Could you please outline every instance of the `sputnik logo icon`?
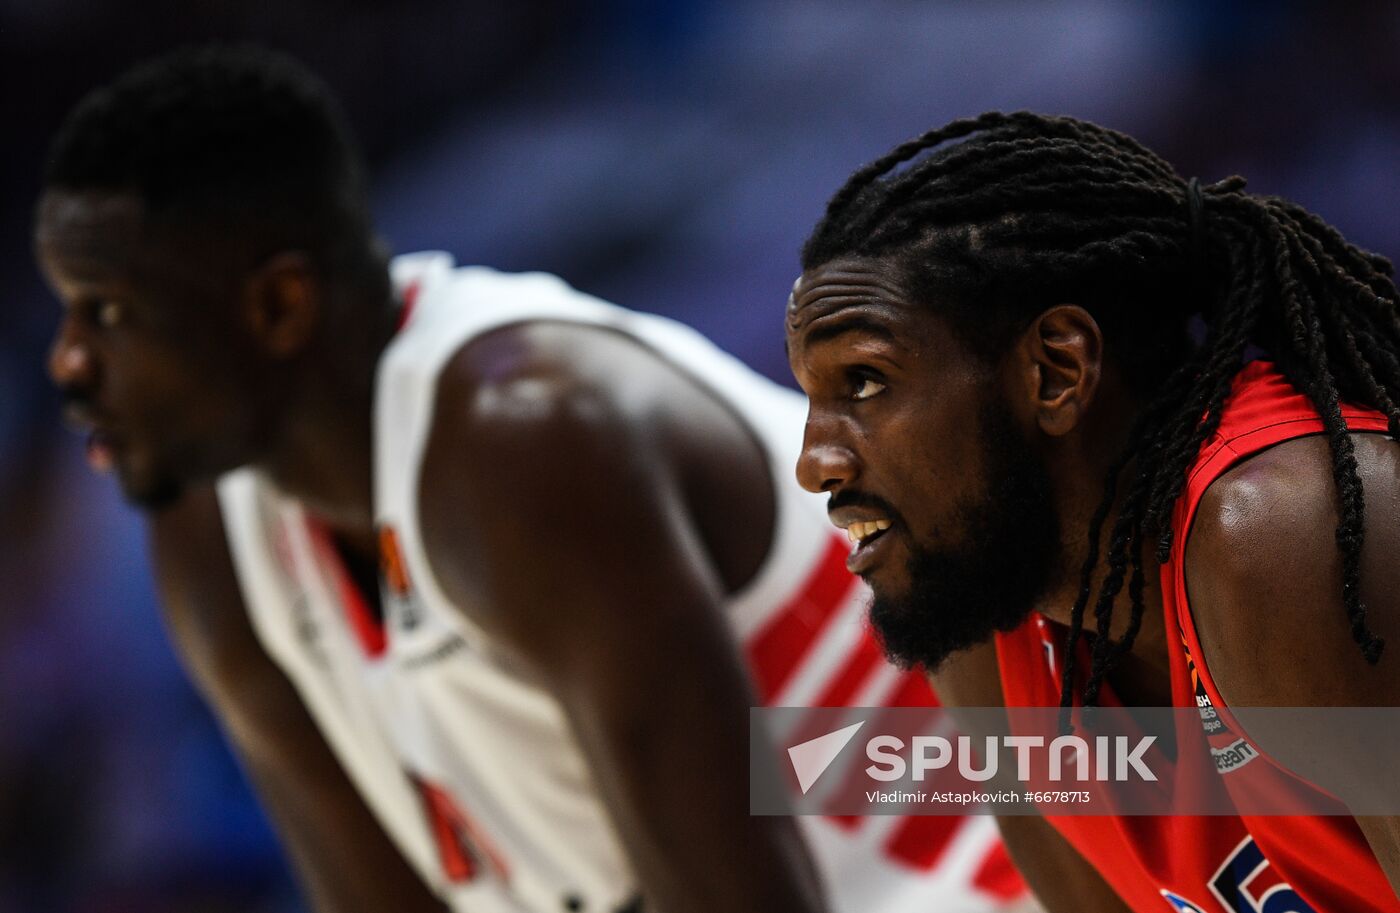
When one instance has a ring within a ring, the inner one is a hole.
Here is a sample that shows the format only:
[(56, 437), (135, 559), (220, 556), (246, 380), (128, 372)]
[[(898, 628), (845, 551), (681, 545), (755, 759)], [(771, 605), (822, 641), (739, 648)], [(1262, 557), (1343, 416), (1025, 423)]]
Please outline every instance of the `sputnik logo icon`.
[(830, 766), (854, 737), (866, 721), (862, 721), (788, 748), (787, 751), (802, 793), (806, 795), (811, 787)]

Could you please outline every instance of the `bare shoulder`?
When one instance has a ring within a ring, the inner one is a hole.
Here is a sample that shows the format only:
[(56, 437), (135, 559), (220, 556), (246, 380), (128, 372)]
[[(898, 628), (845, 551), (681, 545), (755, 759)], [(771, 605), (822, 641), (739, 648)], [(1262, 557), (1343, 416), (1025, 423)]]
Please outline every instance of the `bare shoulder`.
[[(1187, 542), (1186, 572), (1191, 611), (1213, 676), (1229, 704), (1298, 706), (1375, 702), (1383, 697), (1380, 677), (1365, 660), (1353, 638), (1342, 600), (1342, 559), (1336, 536), (1340, 504), (1327, 438), (1317, 435), (1290, 440), (1243, 461), (1214, 482), (1203, 497)], [(1394, 665), (1400, 642), (1400, 568), (1392, 558), (1400, 544), (1400, 445), (1379, 434), (1353, 434), (1352, 439), (1365, 502), (1360, 592), (1372, 631), (1393, 641), (1381, 665)]]
[(1242, 591), (1263, 587), (1273, 590), (1278, 583), (1291, 586), (1298, 578), (1311, 577), (1328, 564), (1324, 546), (1332, 545), (1332, 533), (1337, 521), (1337, 496), (1330, 466), (1330, 453), (1326, 439), (1318, 435), (1287, 441), (1239, 463), (1217, 479), (1202, 496), (1187, 543), (1187, 569), (1194, 607), (1204, 597), (1219, 590)]
[[(456, 444), (461, 455), (487, 458), (493, 466), (512, 455), (526, 456), (531, 465), (563, 456), (569, 446), (605, 443), (621, 433), (631, 440), (645, 431), (655, 415), (655, 387), (640, 382), (648, 378), (656, 380), (665, 372), (654, 355), (625, 336), (602, 328), (558, 322), (536, 321), (505, 326), (473, 340), (454, 354), (439, 378), (432, 434), (433, 440)], [(553, 441), (556, 447), (538, 446)]]
[(508, 326), (472, 341), (454, 356), (440, 378), (429, 439), (422, 466), (419, 499), (424, 542), (435, 572), (452, 600), (483, 624), (503, 623), (509, 628), (535, 620), (517, 610), (503, 618), (504, 594), (534, 590), (542, 565), (560, 575), (582, 562), (574, 577), (592, 581), (606, 565), (630, 565), (638, 576), (651, 564), (649, 554), (613, 554), (625, 545), (636, 550), (639, 531), (648, 530), (659, 549), (674, 510), (677, 470), (659, 403), (668, 372), (651, 353), (619, 334), (590, 327), (538, 322)]
[(655, 385), (643, 382), (656, 371), (645, 352), (618, 335), (592, 328), (553, 323), (526, 323), (505, 327), (472, 341), (455, 355), (440, 376), (422, 478), (423, 520), (430, 539), (434, 530), (457, 529), (469, 538), (488, 526), (494, 546), (510, 544), (513, 532), (540, 534), (540, 522), (560, 523), (568, 507), (589, 498), (592, 491), (617, 485), (654, 484), (667, 468), (652, 397)]
[[(774, 496), (767, 458), (748, 426), (698, 379), (639, 340), (607, 328), (543, 321), (510, 325), (476, 338), (455, 354), (440, 377), (419, 492), (424, 538), (436, 571), (456, 601), (469, 608), (495, 604), (482, 583), (517, 567), (566, 566), (587, 554), (595, 567), (623, 559), (613, 551), (631, 547), (630, 576), (635, 579), (646, 565), (669, 566), (681, 550), (692, 555), (696, 541), (730, 591), (752, 576), (770, 543)], [(750, 521), (736, 531), (730, 504), (745, 504)], [(637, 543), (643, 529), (653, 534)]]

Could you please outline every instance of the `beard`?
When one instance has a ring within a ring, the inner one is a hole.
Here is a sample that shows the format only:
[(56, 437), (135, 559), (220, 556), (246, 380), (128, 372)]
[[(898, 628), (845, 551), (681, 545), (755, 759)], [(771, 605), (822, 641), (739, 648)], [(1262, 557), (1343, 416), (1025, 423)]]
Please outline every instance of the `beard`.
[(982, 461), (986, 474), (986, 490), (955, 509), (953, 525), (964, 530), (964, 540), (956, 546), (930, 550), (917, 545), (910, 534), (909, 589), (902, 597), (875, 591), (869, 619), (889, 659), (905, 669), (921, 665), (931, 672), (952, 654), (987, 641), (996, 631), (1011, 631), (1022, 623), (1048, 586), (1061, 549), (1059, 523), (1044, 463), (1018, 428), (1005, 404), (992, 398), (983, 409), (981, 420)]

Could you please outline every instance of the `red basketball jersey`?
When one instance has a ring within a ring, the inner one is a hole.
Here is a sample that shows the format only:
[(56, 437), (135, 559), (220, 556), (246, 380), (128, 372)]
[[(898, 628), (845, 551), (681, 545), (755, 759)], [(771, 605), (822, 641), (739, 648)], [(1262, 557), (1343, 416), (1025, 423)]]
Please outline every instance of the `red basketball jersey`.
[[(1052, 825), (1089, 860), (1135, 911), (1176, 911), (1204, 913), (1400, 913), (1400, 904), (1353, 819), (1338, 805), (1338, 816), (1049, 816)], [(1266, 755), (1240, 751), (1238, 764), (1219, 764), (1221, 753), (1244, 737), (1220, 698), (1200, 647), (1187, 598), (1184, 568), (1187, 535), (1200, 500), (1211, 483), (1240, 461), (1282, 441), (1323, 432), (1322, 422), (1313, 406), (1268, 361), (1254, 361), (1236, 376), (1217, 431), (1203, 444), (1173, 513), (1174, 542), (1170, 558), (1160, 569), (1167, 632), (1179, 636), (1180, 649), (1170, 651), (1172, 704), (1203, 709), (1203, 727), (1179, 732), (1178, 758), (1199, 758), (1201, 763), (1179, 762), (1171, 772), (1174, 789), (1239, 798), (1243, 789), (1319, 790), (1299, 780)], [(1053, 706), (1059, 702), (1059, 665), (1066, 629), (1036, 614), (1016, 631), (996, 637), (1002, 683), (1007, 706)], [(1370, 409), (1343, 407), (1343, 415), (1352, 431), (1386, 431), (1386, 417)], [(1117, 696), (1106, 686), (1100, 695), (1103, 705), (1118, 705)], [(1079, 670), (1089, 668), (1088, 648), (1080, 642)], [(1217, 763), (1211, 764), (1208, 748), (1216, 749)]]

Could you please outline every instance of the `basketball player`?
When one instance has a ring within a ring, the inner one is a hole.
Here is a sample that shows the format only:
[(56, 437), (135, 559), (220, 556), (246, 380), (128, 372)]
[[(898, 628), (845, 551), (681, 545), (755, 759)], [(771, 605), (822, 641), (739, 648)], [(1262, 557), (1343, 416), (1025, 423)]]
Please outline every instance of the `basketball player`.
[(820, 502), (789, 481), (802, 421), (801, 398), (762, 379), (683, 326), (609, 306), (549, 276), (455, 267), (445, 254), (383, 258), (372, 231), (357, 157), (324, 86), (288, 59), (254, 51), (200, 50), (145, 64), (82, 102), (55, 141), (36, 220), (37, 257), (66, 309), (51, 354), (52, 375), (91, 434), (88, 457), (150, 514), (154, 558), (174, 640), (251, 774), (316, 910), (620, 911), (986, 911), (1024, 896), (988, 822), (900, 818), (804, 822), (747, 815), (747, 708), (753, 704), (926, 703), (933, 698), (921, 678), (884, 665), (860, 621), (863, 597), (843, 565), (850, 546), (823, 521)]
[[(1200, 187), (1127, 136), (1069, 118), (992, 113), (932, 130), (858, 171), (834, 197), (803, 249), (803, 272), (786, 312), (791, 367), (811, 401), (798, 476), (809, 490), (829, 493), (830, 519), (860, 537), (850, 566), (874, 588), (873, 621), (893, 658), (927, 664), (945, 701), (970, 706), (1124, 705), (1206, 707), (1228, 719), (1230, 706), (1397, 706), (1400, 696), (1394, 651), (1400, 643), (1400, 445), (1400, 323), (1390, 263), (1351, 245), (1318, 217), (1289, 202), (1247, 194), (1239, 177)], [(1051, 911), (1343, 912), (1400, 910), (1400, 822), (1393, 818), (1240, 816), (1007, 818), (1002, 833), (1033, 889)], [(1393, 764), (1338, 731), (1334, 754), (1355, 778), (1393, 777)], [(1238, 771), (1211, 766), (1203, 730), (1179, 749), (1237, 800)], [(1263, 743), (1250, 775), (1276, 785), (1292, 776)], [(1200, 772), (1182, 760), (1175, 786)], [(1096, 631), (1082, 631), (1092, 601)]]

